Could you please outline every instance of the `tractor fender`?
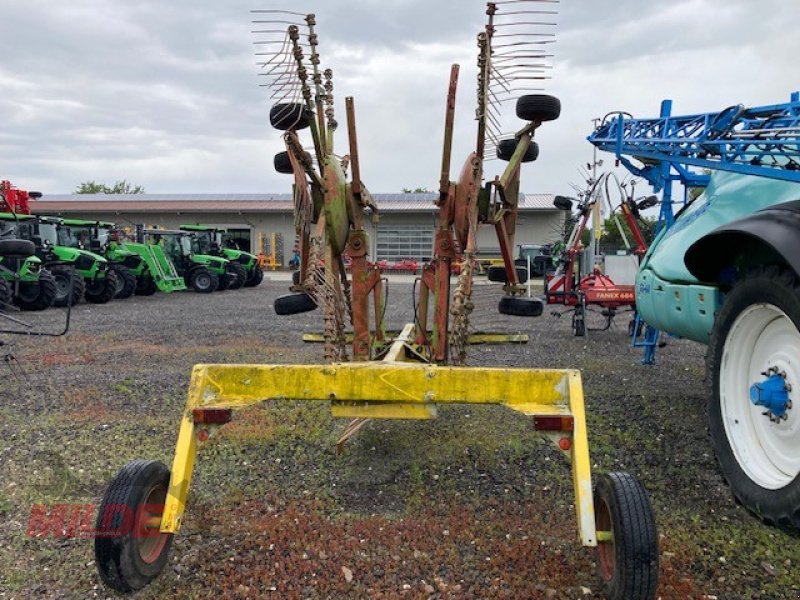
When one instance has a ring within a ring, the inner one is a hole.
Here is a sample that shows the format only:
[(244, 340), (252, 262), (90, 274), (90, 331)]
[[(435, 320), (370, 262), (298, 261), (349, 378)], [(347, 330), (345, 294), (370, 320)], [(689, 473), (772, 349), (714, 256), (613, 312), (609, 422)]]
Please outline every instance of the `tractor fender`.
[(690, 273), (702, 282), (722, 283), (725, 278), (724, 270), (732, 266), (741, 253), (755, 241), (765, 245), (782, 258), (795, 273), (800, 275), (800, 199), (772, 206), (743, 218), (721, 226), (695, 241), (688, 249), (684, 257), (685, 264)]

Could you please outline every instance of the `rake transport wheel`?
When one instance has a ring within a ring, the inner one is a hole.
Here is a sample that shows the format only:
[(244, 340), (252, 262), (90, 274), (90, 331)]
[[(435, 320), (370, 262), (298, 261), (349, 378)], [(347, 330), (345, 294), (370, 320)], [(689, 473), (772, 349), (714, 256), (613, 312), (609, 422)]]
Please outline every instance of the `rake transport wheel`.
[(279, 130), (301, 130), (309, 126), (310, 118), (310, 114), (305, 105), (301, 103), (277, 103), (271, 107), (269, 116), (272, 127)]
[(537, 121), (542, 122), (555, 120), (559, 118), (561, 110), (561, 103), (559, 99), (553, 96), (540, 94), (523, 95), (517, 100), (516, 109), (516, 113), (519, 118), (526, 121)]
[(658, 576), (658, 536), (654, 517), (647, 493), (639, 481), (629, 473), (613, 472), (597, 477), (594, 489), (595, 522), (598, 533), (597, 568), (603, 583), (605, 596), (611, 600), (645, 600), (655, 598)]
[(794, 274), (786, 268), (770, 267), (752, 271), (739, 281), (728, 294), (715, 320), (709, 342), (706, 367), (709, 390), (707, 411), (712, 444), (722, 473), (737, 500), (766, 523), (786, 529), (800, 529), (800, 403), (797, 396), (800, 386), (800, 284)]
[(149, 296), (154, 295), (158, 288), (155, 281), (149, 273), (144, 273), (136, 279), (135, 295)]
[(274, 304), (274, 309), (277, 315), (289, 315), (298, 314), (315, 310), (317, 306), (313, 299), (307, 294), (302, 292), (300, 293), (290, 294), (281, 296), (275, 299)]
[[(287, 150), (276, 154), (273, 162), (276, 172), (283, 174), (292, 174), (293, 170)], [(314, 159), (310, 153), (306, 152), (305, 154), (308, 162), (310, 162)]]
[(101, 279), (96, 278), (87, 285), (85, 291), (85, 297), (88, 302), (99, 304), (104, 304), (109, 302), (115, 297), (118, 287), (118, 277), (116, 272), (110, 269), (105, 273), (105, 277)]
[(99, 508), (96, 524), (95, 559), (101, 578), (106, 585), (121, 593), (127, 593), (143, 588), (159, 575), (167, 563), (173, 535), (160, 533), (159, 528), (171, 474), (164, 464), (158, 461), (137, 460), (128, 464), (120, 470), (107, 489)]
[(35, 245), (30, 240), (12, 239), (8, 239), (6, 240), (0, 240), (0, 256), (11, 258), (26, 258), (35, 254)]
[(248, 278), (248, 273), (246, 268), (240, 264), (233, 261), (228, 267), (229, 271), (235, 274), (235, 279), (229, 284), (228, 289), (239, 289), (244, 286)]
[(245, 287), (256, 287), (262, 283), (264, 277), (264, 273), (258, 265), (257, 265), (248, 273), (248, 277), (245, 283)]
[(505, 296), (499, 301), (498, 309), (501, 314), (515, 316), (536, 317), (541, 315), (543, 311), (543, 304), (541, 300), (537, 298), (532, 298), (512, 296)]
[[(496, 149), (496, 154), (498, 158), (504, 161), (509, 161), (516, 150), (518, 143), (516, 139), (508, 139), (504, 140), (501, 140)], [(521, 160), (524, 163), (535, 161), (539, 155), (539, 146), (535, 141), (531, 141), (526, 151)]]
[(57, 294), (57, 289), (56, 282), (52, 274), (47, 269), (42, 269), (39, 274), (39, 278), (37, 282), (20, 282), (18, 293), (14, 300), (15, 304), (22, 310), (35, 311), (45, 310), (53, 305)]
[[(504, 266), (494, 265), (496, 266), (490, 266), (487, 271), (487, 279), (493, 282), (508, 283), (506, 271)], [(527, 269), (524, 267), (515, 266), (518, 282), (521, 284), (526, 283), (528, 279)]]
[(70, 268), (62, 266), (53, 266), (50, 270), (54, 278), (56, 286), (56, 295), (53, 306), (63, 307), (67, 306), (70, 290), (72, 286), (72, 292), (71, 303), (73, 306), (81, 302), (84, 296), (85, 286), (84, 279)]
[(116, 292), (114, 298), (119, 299), (125, 299), (131, 297), (136, 290), (137, 284), (136, 276), (126, 266), (118, 264), (109, 265), (109, 272), (114, 271), (116, 275)]
[(189, 276), (189, 285), (195, 292), (202, 293), (213, 293), (219, 286), (220, 281), (216, 274), (203, 267), (193, 269)]

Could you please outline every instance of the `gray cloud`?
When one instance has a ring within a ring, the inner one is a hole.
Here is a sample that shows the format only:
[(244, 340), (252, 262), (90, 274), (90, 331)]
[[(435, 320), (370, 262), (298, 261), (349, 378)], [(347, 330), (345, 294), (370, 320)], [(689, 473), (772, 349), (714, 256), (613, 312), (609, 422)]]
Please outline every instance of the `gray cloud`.
[[(3, 35), (0, 39), (0, 151), (3, 176), (23, 187), (54, 193), (71, 191), (80, 181), (129, 179), (154, 192), (228, 191), (284, 191), (290, 180), (273, 172), (270, 157), (282, 147), (279, 133), (269, 128), (267, 95), (258, 83), (250, 2), (77, 0), (65, 4), (31, 0), (25, 3), (0, 1)], [(620, 108), (642, 116), (656, 115), (661, 98), (673, 97), (677, 112), (710, 111), (735, 103), (760, 104), (783, 101), (798, 85), (794, 63), (800, 44), (790, 25), (799, 22), (800, 4), (778, 1), (675, 0), (666, 4), (626, 0), (565, 0), (560, 3), (553, 75), (546, 88), (563, 100), (562, 119), (545, 125), (537, 134), (542, 150), (540, 161), (523, 168), (523, 189), (529, 192), (559, 192), (576, 179), (576, 167), (592, 156), (585, 139), (594, 117)], [(484, 3), (476, 0), (328, 0), (318, 3), (274, 2), (274, 8), (316, 11), (324, 63), (334, 69), (338, 118), (344, 123), (343, 97), (356, 96), (364, 178), (374, 192), (436, 185), (449, 66), (458, 61), (462, 67), (457, 118), (456, 156), (465, 158), (474, 143), (475, 36), (484, 22)], [(503, 127), (510, 131), (518, 126), (511, 102), (504, 104)], [(344, 153), (347, 139), (340, 130), (336, 148)], [(492, 162), (486, 175), (499, 171), (503, 164)]]

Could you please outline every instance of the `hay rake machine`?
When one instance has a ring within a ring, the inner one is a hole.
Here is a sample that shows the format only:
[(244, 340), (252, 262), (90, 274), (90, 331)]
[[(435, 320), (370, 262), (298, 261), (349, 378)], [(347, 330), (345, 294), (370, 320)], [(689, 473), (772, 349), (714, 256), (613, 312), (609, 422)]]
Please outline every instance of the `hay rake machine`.
[[(165, 567), (172, 539), (182, 524), (197, 450), (240, 408), (271, 400), (291, 399), (329, 403), (333, 416), (353, 419), (345, 435), (353, 434), (367, 419), (431, 419), (439, 404), (501, 404), (530, 418), (534, 427), (550, 438), (572, 467), (579, 538), (583, 545), (597, 548), (598, 566), (609, 598), (654, 598), (658, 569), (656, 526), (643, 485), (626, 472), (597, 476), (593, 491), (581, 376), (578, 370), (462, 367), (467, 343), (478, 224), (488, 223), (498, 232), (508, 276), (499, 309), (506, 314), (536, 316), (542, 313), (541, 301), (524, 297), (512, 256), (521, 163), (536, 159), (535, 130), (544, 122), (559, 117), (559, 100), (545, 95), (525, 95), (517, 101), (517, 114), (528, 123), (507, 140), (499, 134), (498, 108), (504, 94), (512, 94), (531, 80), (544, 78), (545, 63), (529, 63), (527, 59), (546, 60), (545, 53), (528, 49), (552, 41), (552, 33), (505, 33), (505, 26), (538, 24), (514, 21), (518, 15), (553, 15), (549, 0), (514, 0), (487, 4), (488, 23), (478, 37), (477, 148), (467, 157), (457, 182), (449, 181), (458, 67), (451, 68), (433, 258), (424, 269), (414, 302), (415, 320), (393, 337), (384, 330), (385, 286), (380, 270), (368, 264), (368, 242), (364, 219), (378, 210), (361, 178), (353, 98), (345, 99), (350, 154), (341, 158), (334, 151), (335, 121), (332, 70), (321, 70), (315, 16), (282, 11), (257, 11), (259, 33), (281, 37), (259, 43), (262, 64), (271, 94), (270, 124), (283, 132), (287, 150), (274, 157), (277, 170), (293, 175), (296, 225), (301, 256), (300, 275), (289, 294), (275, 300), (276, 313), (288, 315), (321, 308), (323, 312), (326, 365), (196, 365), (193, 370), (171, 471), (159, 461), (134, 461), (123, 468), (108, 487), (96, 519), (95, 559), (103, 582), (120, 593), (145, 587)], [(483, 184), (485, 150), (494, 143), (498, 157), (509, 163), (502, 175)], [(455, 288), (451, 291), (451, 266), (460, 256), (463, 263)], [(304, 149), (298, 131), (310, 129), (314, 151)], [(348, 361), (346, 323), (352, 324), (352, 361)], [(345, 271), (345, 256), (350, 259), (351, 279)]]

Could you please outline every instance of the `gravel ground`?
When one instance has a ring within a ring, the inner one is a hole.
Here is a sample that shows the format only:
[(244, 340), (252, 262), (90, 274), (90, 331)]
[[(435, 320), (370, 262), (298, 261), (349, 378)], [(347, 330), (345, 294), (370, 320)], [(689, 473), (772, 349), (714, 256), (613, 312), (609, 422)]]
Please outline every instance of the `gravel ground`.
[[(518, 415), (498, 407), (446, 407), (431, 422), (370, 422), (337, 457), (333, 445), (347, 423), (332, 419), (324, 406), (284, 401), (245, 409), (202, 450), (191, 489), (187, 517), (164, 573), (137, 598), (253, 598), (262, 597), (563, 598), (594, 597), (599, 591), (591, 553), (577, 545), (569, 470), (560, 456)], [(321, 329), (318, 312), (280, 319), (271, 311), (272, 300), (287, 289), (286, 282), (267, 281), (259, 288), (205, 295), (183, 293), (76, 307), (70, 335), (58, 339), (6, 338), (24, 373), (5, 371), (0, 396), (0, 517), (0, 598), (87, 598), (111, 596), (96, 576), (91, 540), (27, 534), (32, 504), (97, 503), (113, 473), (134, 458), (153, 458), (170, 464), (190, 370), (198, 362), (314, 363), (322, 360), (322, 346), (302, 344), (300, 333)], [(735, 504), (717, 471), (708, 441), (704, 413), (703, 346), (671, 339), (653, 368), (639, 365), (640, 353), (627, 345), (625, 316), (610, 330), (581, 339), (571, 336), (568, 317), (514, 318), (497, 314), (498, 288), (478, 285), (473, 328), (531, 335), (527, 345), (479, 346), (470, 348), (469, 365), (581, 368), (585, 387), (593, 467), (596, 471), (627, 470), (640, 477), (651, 494), (660, 532), (662, 598), (773, 598), (800, 597), (800, 544), (797, 537), (764, 526)], [(389, 326), (399, 327), (412, 318), (411, 284), (401, 280), (390, 285)], [(63, 314), (54, 310), (24, 317), (41, 326), (56, 327)]]

